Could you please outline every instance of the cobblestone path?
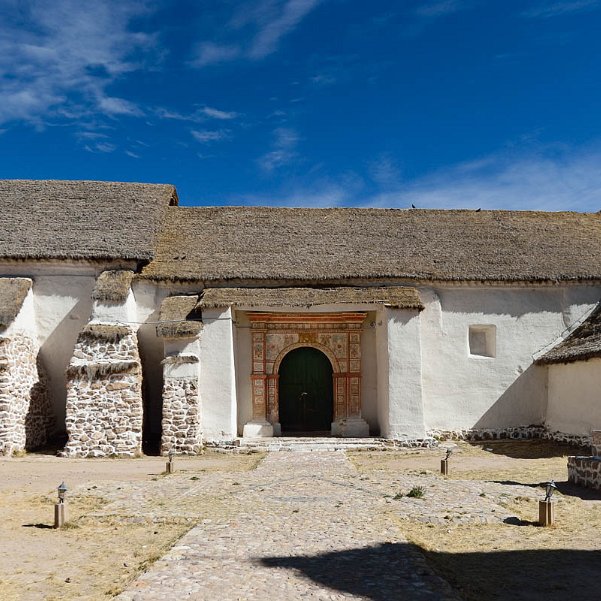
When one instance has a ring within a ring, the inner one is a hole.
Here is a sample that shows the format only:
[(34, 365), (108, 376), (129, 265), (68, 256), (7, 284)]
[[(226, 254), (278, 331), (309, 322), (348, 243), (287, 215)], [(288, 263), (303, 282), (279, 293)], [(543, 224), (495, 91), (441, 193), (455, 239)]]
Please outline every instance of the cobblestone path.
[(232, 601), (307, 599), (334, 600), (344, 599), (438, 601), (460, 599), (446, 583), (431, 571), (420, 553), (407, 543), (385, 510), (390, 507), (378, 487), (360, 477), (343, 452), (270, 453), (255, 471), (237, 474), (234, 490), (229, 496), (229, 511), (216, 519), (206, 519), (187, 534), (162, 558), (117, 598), (123, 601), (182, 599)]

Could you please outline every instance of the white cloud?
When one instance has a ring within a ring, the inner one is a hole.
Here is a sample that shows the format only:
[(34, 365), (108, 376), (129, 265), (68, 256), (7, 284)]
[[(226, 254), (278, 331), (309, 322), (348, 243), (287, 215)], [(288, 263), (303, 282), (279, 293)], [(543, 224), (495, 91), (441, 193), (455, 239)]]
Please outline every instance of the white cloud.
[(39, 124), (49, 117), (79, 118), (100, 112), (104, 114), (138, 116), (142, 111), (128, 100), (111, 97), (106, 91), (109, 85), (125, 74), (139, 67), (141, 56), (155, 49), (156, 41), (153, 35), (132, 31), (130, 27), (132, 19), (148, 12), (145, 3), (133, 0), (108, 0), (84, 3), (77, 0), (32, 0), (28, 2), (2, 2), (3, 18), (0, 24), (0, 123), (21, 120)]
[(316, 208), (325, 207), (345, 206), (349, 202), (348, 191), (344, 185), (330, 182), (318, 182), (311, 186), (291, 185), (287, 181), (285, 187), (278, 191), (272, 191), (268, 194), (260, 194), (229, 197), (223, 200), (228, 204), (253, 206), (257, 205), (261, 206), (310, 207)]
[(159, 118), (164, 119), (186, 121), (194, 123), (200, 123), (205, 122), (210, 119), (220, 120), (224, 121), (231, 120), (238, 118), (240, 114), (233, 111), (226, 111), (211, 107), (206, 106), (189, 114), (182, 113), (161, 107), (154, 109), (154, 112)]
[(437, 18), (452, 14), (468, 8), (469, 4), (464, 0), (439, 0), (437, 1), (424, 3), (420, 6), (415, 11), (418, 16), (430, 18)]
[(199, 142), (204, 143), (208, 143), (223, 140), (229, 138), (229, 132), (226, 130), (192, 130), (191, 133), (194, 138)]
[(399, 187), (395, 190), (375, 195), (358, 203), (370, 206), (387, 206), (408, 207), (412, 204), (420, 208), (478, 208), (524, 210), (558, 210), (597, 211), (601, 210), (601, 150), (588, 150), (574, 153), (566, 151), (558, 153), (514, 157), (500, 155), (487, 157), (481, 160), (457, 165), (423, 177)]
[(208, 65), (221, 63), (230, 61), (236, 58), (240, 55), (241, 51), (239, 47), (234, 45), (222, 45), (207, 41), (199, 44), (196, 49), (195, 56), (191, 61), (191, 65), (197, 67), (204, 67)]
[(98, 143), (88, 144), (83, 147), (86, 151), (94, 153), (111, 153), (116, 150), (116, 146), (108, 142), (96, 142)]
[(592, 10), (600, 7), (600, 0), (566, 0), (568, 1), (552, 2), (553, 3), (546, 2), (527, 10), (522, 13), (523, 16), (534, 18), (548, 18), (573, 13)]
[(211, 107), (203, 107), (200, 112), (206, 116), (213, 119), (222, 120), (231, 120), (236, 118), (239, 116), (238, 113), (231, 111), (225, 111), (221, 110)]
[(141, 116), (143, 115), (143, 111), (133, 103), (122, 98), (110, 97), (106, 96), (98, 99), (98, 108), (104, 113), (108, 115), (118, 115)]
[(369, 172), (372, 179), (375, 182), (380, 186), (388, 188), (399, 183), (400, 177), (400, 171), (393, 158), (388, 152), (380, 155), (377, 159), (371, 162), (368, 166)]
[(601, 147), (576, 151), (547, 149), (546, 153), (516, 156), (503, 154), (491, 155), (478, 160), (466, 162), (408, 181), (385, 187), (384, 191), (368, 194), (366, 182), (356, 173), (345, 173), (336, 178), (319, 177), (312, 180), (310, 175), (300, 182), (294, 177), (283, 181), (280, 192), (270, 193), (270, 197), (255, 196), (229, 200), (249, 204), (270, 204), (290, 206), (354, 206), (392, 208), (409, 208), (413, 203), (417, 208), (534, 210), (599, 212), (601, 209)]
[[(208, 65), (222, 63), (241, 58), (249, 60), (260, 60), (271, 54), (277, 50), (282, 38), (294, 31), (305, 17), (319, 5), (323, 0), (256, 0), (252, 3), (246, 2), (240, 3), (238, 10), (229, 23), (225, 25), (223, 29), (228, 36), (237, 38), (227, 43), (219, 43), (211, 41), (203, 41), (197, 45), (195, 55), (190, 64), (196, 67), (204, 67)], [(250, 28), (252, 32), (249, 39), (247, 29)]]
[(293, 162), (298, 156), (296, 149), (299, 139), (298, 133), (294, 130), (290, 128), (278, 127), (273, 132), (273, 137), (272, 150), (263, 155), (258, 159), (258, 163), (262, 170), (268, 173), (272, 172), (278, 168)]
[(260, 28), (253, 40), (249, 50), (248, 54), (251, 59), (260, 59), (265, 57), (274, 52), (277, 48), (282, 37), (294, 30), (307, 14), (309, 14), (320, 2), (320, 0), (289, 0), (281, 4), (278, 13), (275, 17), (268, 20)]

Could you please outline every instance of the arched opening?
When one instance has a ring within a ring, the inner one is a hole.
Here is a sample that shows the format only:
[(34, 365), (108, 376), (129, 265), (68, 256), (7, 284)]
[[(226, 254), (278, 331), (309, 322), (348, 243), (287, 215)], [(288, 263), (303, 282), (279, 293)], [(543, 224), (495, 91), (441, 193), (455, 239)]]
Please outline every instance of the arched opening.
[(322, 352), (314, 348), (308, 347), (301, 347), (291, 351), (282, 359), (279, 369), (279, 415), (282, 433), (317, 432), (330, 432), (333, 417), (333, 369), (328, 357)]

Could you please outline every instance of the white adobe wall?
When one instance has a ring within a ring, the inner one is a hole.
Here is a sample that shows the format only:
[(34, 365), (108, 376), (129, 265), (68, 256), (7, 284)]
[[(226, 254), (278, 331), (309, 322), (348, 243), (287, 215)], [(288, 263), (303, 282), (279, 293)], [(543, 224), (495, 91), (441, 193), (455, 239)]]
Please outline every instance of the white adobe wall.
[(231, 308), (226, 309), (212, 309), (203, 311), (203, 329), (200, 339), (200, 367), (199, 392), (201, 397), (202, 425), (204, 439), (208, 441), (231, 440), (237, 436), (236, 379), (234, 360), (234, 329)]
[(94, 301), (92, 309), (92, 319), (94, 322), (109, 323), (121, 323), (135, 325), (137, 328), (138, 316), (136, 300), (132, 291), (130, 290), (125, 302)]
[(416, 311), (383, 308), (378, 314), (377, 325), (377, 380), (378, 403), (377, 410), (381, 436), (396, 439), (419, 439), (425, 437), (422, 393), (422, 358), (420, 332), (420, 314)]
[(83, 275), (49, 275), (34, 278), (34, 299), (38, 337), (41, 348), (41, 357), (47, 370), (58, 431), (64, 431), (66, 396), (66, 379), (65, 372), (71, 358), (79, 332), (89, 320), (92, 308), (91, 296), (95, 282), (95, 274)]
[[(422, 373), (425, 429), (451, 430), (473, 428), (499, 428), (543, 423), (548, 399), (545, 368), (533, 365), (533, 355), (553, 341), (568, 327), (593, 307), (601, 296), (601, 288), (597, 286), (557, 286), (533, 287), (454, 287), (420, 288), (420, 295), (426, 308), (421, 315)], [(496, 329), (496, 357), (470, 356), (468, 341), (469, 325), (494, 325)]]
[(3, 337), (9, 337), (15, 333), (23, 333), (35, 339), (37, 338), (36, 320), (35, 313), (33, 290), (30, 288), (18, 314), (11, 324), (6, 329), (2, 334)]
[(601, 359), (593, 359), (565, 364), (553, 364), (548, 366), (548, 403), (546, 421), (546, 425), (549, 430), (578, 435), (590, 435), (592, 430), (601, 430)]
[(236, 324), (235, 328), (236, 336), (235, 359), (237, 399), (237, 432), (240, 437), (243, 431), (243, 425), (252, 420), (252, 391), (251, 387), (252, 359), (251, 336), (250, 323), (244, 311), (235, 311), (235, 320)]
[(145, 427), (149, 433), (157, 436), (161, 435), (163, 379), (163, 367), (161, 363), (164, 358), (164, 340), (156, 335), (156, 323), (159, 319), (160, 304), (170, 294), (168, 289), (150, 282), (134, 280), (132, 288), (136, 303), (137, 316), (136, 320), (141, 323), (138, 330), (138, 342), (143, 371), (143, 381), (144, 403), (146, 413), (145, 420)]

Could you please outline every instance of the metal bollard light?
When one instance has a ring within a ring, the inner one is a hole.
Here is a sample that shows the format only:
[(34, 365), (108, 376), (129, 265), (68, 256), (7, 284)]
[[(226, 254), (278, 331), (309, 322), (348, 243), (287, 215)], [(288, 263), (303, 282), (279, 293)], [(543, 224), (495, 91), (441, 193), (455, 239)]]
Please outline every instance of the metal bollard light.
[(67, 514), (66, 493), (69, 490), (63, 481), (58, 487), (58, 501), (54, 507), (54, 528), (57, 529), (62, 527), (66, 522), (68, 518)]
[(446, 455), (441, 461), (441, 474), (447, 476), (449, 472), (449, 459), (452, 453), (452, 449), (447, 449), (446, 451)]
[(553, 493), (557, 488), (554, 481), (552, 480), (546, 484), (546, 495), (544, 500), (539, 501), (539, 525), (545, 527), (554, 525), (555, 520), (554, 511), (555, 503), (551, 500)]
[(174, 452), (172, 448), (168, 453), (168, 460), (166, 464), (166, 474), (170, 474), (174, 473), (174, 463), (173, 465)]

